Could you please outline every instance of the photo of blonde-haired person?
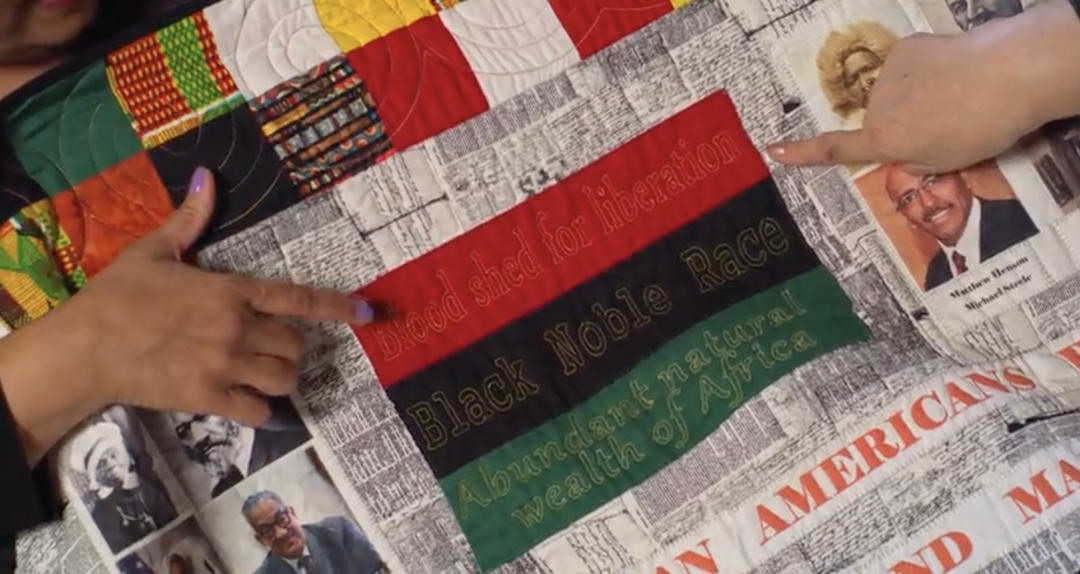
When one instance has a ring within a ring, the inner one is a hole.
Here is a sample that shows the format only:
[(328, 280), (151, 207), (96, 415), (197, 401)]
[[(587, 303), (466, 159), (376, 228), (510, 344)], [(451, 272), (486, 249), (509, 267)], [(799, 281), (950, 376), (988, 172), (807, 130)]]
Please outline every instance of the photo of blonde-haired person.
[(883, 24), (873, 21), (859, 21), (831, 32), (825, 39), (817, 53), (816, 62), (820, 87), (830, 105), (832, 112), (846, 124), (861, 125), (871, 90), (891, 49), (899, 39), (898, 35)]
[(903, 39), (929, 27), (924, 20), (914, 20), (902, 3), (895, 0), (846, 0), (841, 3), (827, 3), (815, 8), (816, 16), (798, 24), (775, 45), (774, 53), (804, 98), (805, 105), (815, 118), (817, 131), (850, 130), (862, 127), (871, 89), (878, 81), (888, 57)]

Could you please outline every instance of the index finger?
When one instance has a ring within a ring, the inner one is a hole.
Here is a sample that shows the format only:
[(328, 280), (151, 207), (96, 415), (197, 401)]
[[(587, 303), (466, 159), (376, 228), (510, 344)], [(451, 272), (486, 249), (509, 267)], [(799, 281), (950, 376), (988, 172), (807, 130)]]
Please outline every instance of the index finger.
[(338, 321), (361, 325), (372, 322), (376, 317), (375, 306), (365, 299), (349, 296), (336, 291), (261, 279), (244, 279), (243, 292), (249, 304), (255, 311), (269, 315), (284, 317), (292, 317), (310, 321)]
[(765, 149), (775, 161), (788, 165), (799, 166), (872, 163), (878, 161), (878, 154), (868, 140), (864, 131), (860, 130), (825, 132), (813, 138), (804, 140), (785, 142), (770, 145)]

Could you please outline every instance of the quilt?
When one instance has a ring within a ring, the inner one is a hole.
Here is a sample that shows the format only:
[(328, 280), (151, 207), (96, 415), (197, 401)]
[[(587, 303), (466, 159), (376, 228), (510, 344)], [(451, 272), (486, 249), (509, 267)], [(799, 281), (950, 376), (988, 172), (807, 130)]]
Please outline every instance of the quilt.
[[(716, 91), (595, 160), (544, 166), (522, 181), (485, 182), (474, 191), (497, 202), (502, 186), (517, 184), (493, 214), (444, 244), (388, 268), (360, 291), (394, 308), (393, 322), (355, 331), (378, 380), (437, 480), (480, 567), (487, 572), (515, 558), (640, 483), (700, 443), (741, 405), (774, 380), (816, 357), (868, 336), (842, 290), (806, 245), (726, 94)], [(445, 6), (428, 0), (406, 0), (395, 7), (296, 0), (234, 1), (216, 2), (105, 53), (66, 67), (52, 83), (17, 100), (3, 116), (9, 141), (7, 209), (0, 317), (15, 330), (61, 303), (106, 266), (131, 240), (157, 226), (181, 201), (195, 166), (212, 168), (225, 200), (201, 246), (214, 244), (334, 188), (358, 202), (376, 194), (358, 177), (366, 170), (509, 101), (538, 113), (546, 104), (522, 92), (674, 9), (676, 5), (631, 5), (616, 15), (561, 0)], [(494, 27), (475, 32), (479, 19), (534, 21), (509, 49)], [(332, 249), (361, 249), (343, 242)]]
[[(1068, 417), (1080, 356), (1069, 347), (1050, 362), (1000, 353), (972, 367), (951, 361), (1008, 345), (990, 335), (973, 340), (932, 304), (913, 310), (885, 261), (887, 231), (868, 223), (876, 208), (851, 185), (873, 186), (881, 168), (796, 171), (766, 164), (757, 148), (765, 138), (815, 133), (817, 101), (772, 59), (804, 60), (805, 29), (848, 11), (877, 15), (916, 9), (881, 1), (829, 2), (810, 20), (719, 0), (335, 0), (204, 0), (189, 3), (59, 67), (2, 102), (0, 153), (0, 319), (10, 331), (23, 327), (73, 296), (133, 240), (158, 226), (180, 203), (197, 165), (214, 171), (221, 200), (211, 228), (199, 243), (199, 264), (214, 270), (255, 274), (360, 293), (393, 308), (393, 320), (369, 327), (305, 326), (313, 339), (299, 393), (279, 410), (294, 424), (285, 436), (177, 415), (115, 411), (93, 422), (64, 476), (93, 561), (109, 573), (167, 572), (179, 544), (214, 572), (251, 572), (273, 556), (252, 539), (246, 513), (265, 491), (284, 493), (307, 528), (353, 531), (373, 552), (372, 572), (437, 573), (752, 572), (852, 571), (933, 572), (922, 554), (906, 552), (909, 535), (944, 565), (972, 556), (970, 535), (944, 529), (931, 543), (918, 537), (934, 521), (912, 510), (896, 510), (889, 527), (874, 520), (886, 491), (900, 494), (904, 484), (934, 492), (933, 467), (956, 456), (947, 445), (985, 443), (944, 434), (1014, 437), (1033, 421)], [(92, 477), (98, 444), (114, 436), (148, 459), (169, 510), (145, 533), (109, 530)], [(245, 440), (246, 468), (216, 476), (192, 451), (197, 431)], [(865, 53), (899, 34), (846, 14)], [(1042, 513), (1054, 488), (1030, 481), (1036, 495), (1008, 491), (1021, 512)], [(972, 482), (927, 505), (945, 512), (980, 492)], [(983, 460), (997, 460), (1036, 448), (1010, 443)], [(882, 489), (863, 496), (850, 487), (867, 475)], [(808, 532), (803, 521), (816, 512), (834, 515)], [(1009, 185), (993, 173), (966, 180)], [(1020, 465), (1009, 480), (1032, 476), (1034, 467)], [(317, 572), (359, 569), (323, 562)], [(284, 446), (260, 459), (267, 440)], [(804, 473), (790, 463), (822, 460)]]

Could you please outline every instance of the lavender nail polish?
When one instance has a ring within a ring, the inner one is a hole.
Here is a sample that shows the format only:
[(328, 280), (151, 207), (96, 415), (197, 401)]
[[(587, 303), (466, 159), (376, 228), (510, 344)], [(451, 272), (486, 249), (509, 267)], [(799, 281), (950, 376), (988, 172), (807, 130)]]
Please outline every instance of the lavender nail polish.
[(204, 189), (210, 174), (209, 170), (200, 166), (195, 169), (189, 185), (188, 193), (197, 193)]
[(359, 300), (354, 302), (354, 315), (357, 323), (362, 325), (370, 323), (375, 320), (375, 310), (373, 306), (366, 301)]

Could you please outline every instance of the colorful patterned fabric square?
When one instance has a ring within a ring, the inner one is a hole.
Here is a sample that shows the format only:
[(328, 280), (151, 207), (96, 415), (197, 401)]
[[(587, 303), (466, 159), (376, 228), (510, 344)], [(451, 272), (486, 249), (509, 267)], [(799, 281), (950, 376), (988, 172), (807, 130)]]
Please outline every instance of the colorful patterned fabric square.
[(169, 197), (146, 152), (142, 152), (105, 171), (97, 177), (88, 179), (71, 189), (54, 197), (52, 203), (61, 227), (69, 238), (73, 247), (74, 262), (88, 277), (92, 277), (100, 271), (134, 240), (157, 227), (174, 210)]
[(444, 131), (489, 109), (487, 99), (471, 67), (454, 38), (439, 18), (424, 18), (409, 26), (398, 30), (348, 53), (348, 60), (374, 97), (376, 106), (395, 149), (402, 150)]
[(293, 181), (304, 195), (318, 192), (342, 179), (358, 173), (391, 153), (390, 141), (377, 114), (372, 97), (345, 57), (338, 57), (314, 68), (310, 72), (280, 85), (254, 100), (250, 106), (264, 133), (283, 163)]
[[(50, 310), (69, 298), (73, 287), (62, 273), (61, 260), (70, 264), (70, 242), (61, 232), (54, 213), (48, 201), (43, 200), (26, 207), (0, 226), (0, 318), (12, 329), (17, 329), (42, 316)], [(79, 286), (86, 281), (76, 270), (71, 276), (78, 279)]]
[(329, 33), (344, 54), (413, 23), (422, 18), (436, 14), (436, 7), (431, 0), (362, 0), (350, 2), (342, 2), (338, 0), (313, 0), (322, 25)]
[(109, 55), (107, 59), (107, 70), (112, 87), (145, 147), (150, 148), (224, 114), (243, 103), (243, 99), (217, 52), (217, 48), (204, 15), (200, 12), (141, 39)]
[(303, 196), (291, 180), (274, 150), (265, 139), (257, 122), (246, 105), (147, 151), (149, 158), (160, 177), (174, 206), (179, 206), (187, 195), (190, 181), (195, 169), (201, 165), (215, 172), (219, 206), (209, 230), (200, 241), (200, 246), (228, 237), (301, 201)]
[(77, 72), (20, 102), (5, 117), (6, 131), (12, 140), (20, 143), (13, 150), (28, 175), (50, 196), (66, 190), (141, 151), (143, 146), (110, 89), (104, 63), (99, 61)]

